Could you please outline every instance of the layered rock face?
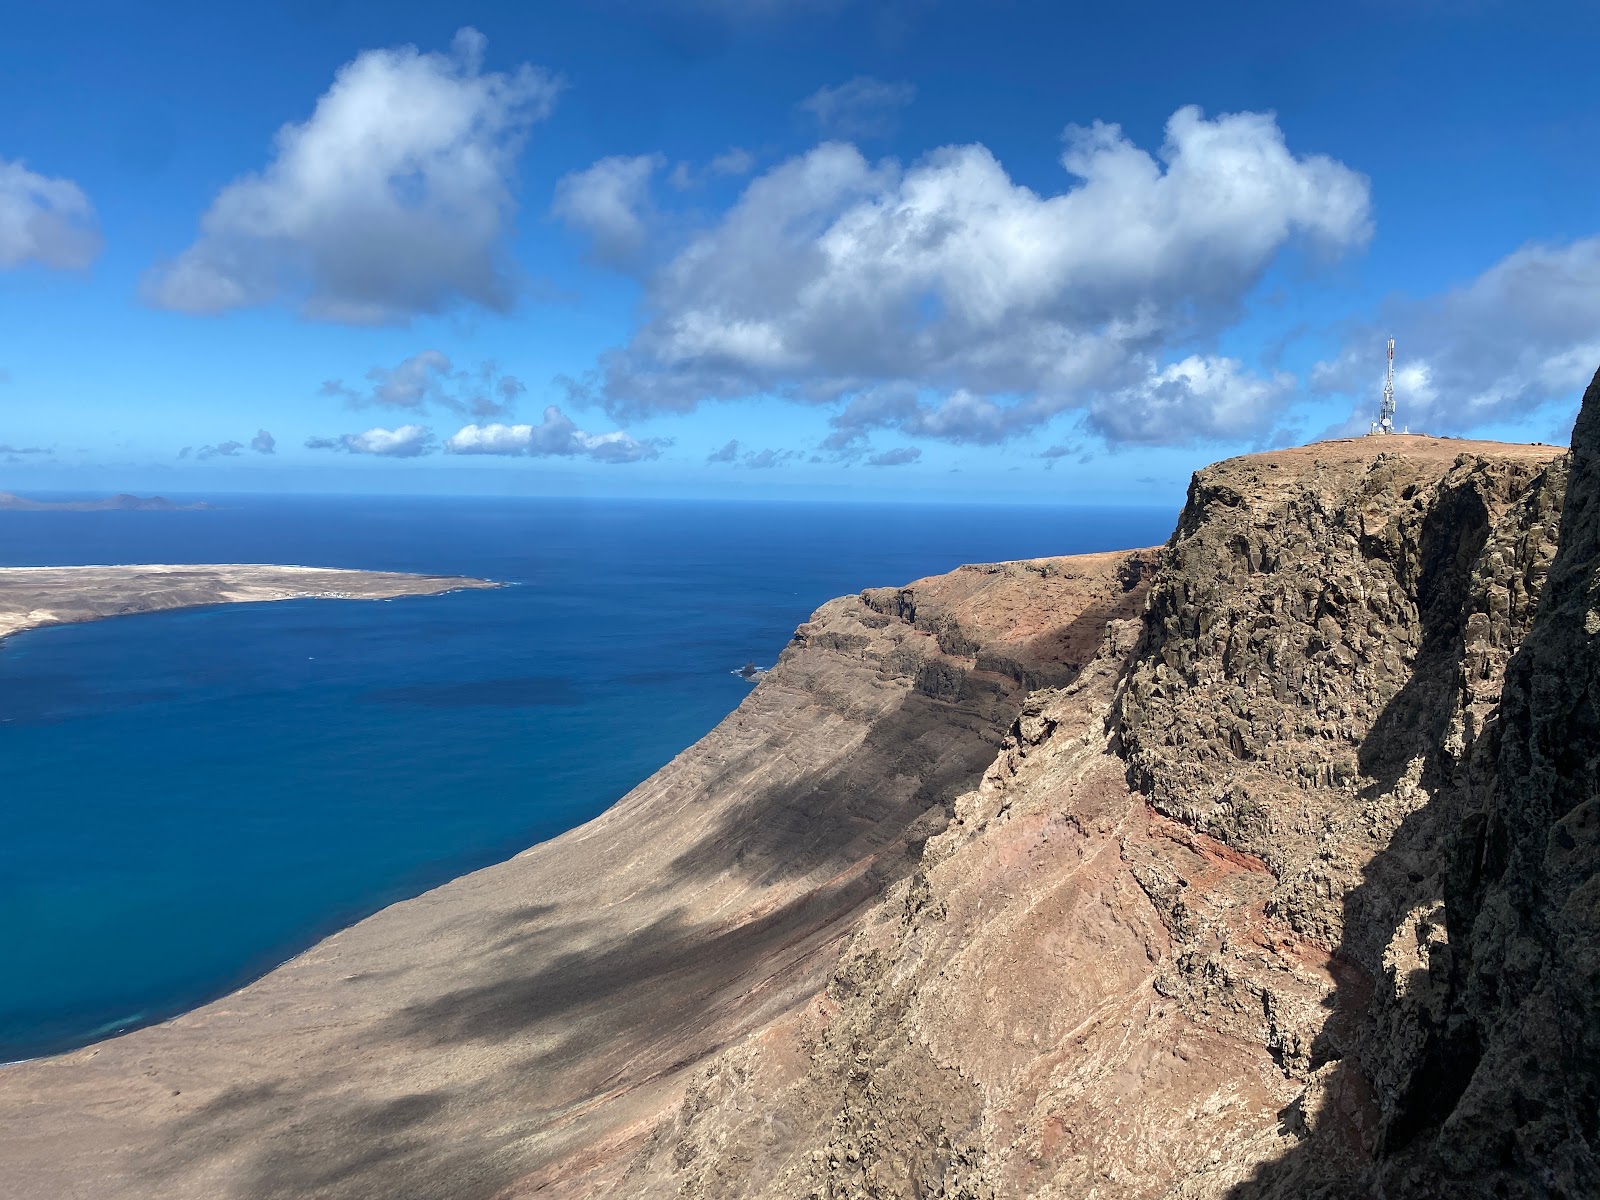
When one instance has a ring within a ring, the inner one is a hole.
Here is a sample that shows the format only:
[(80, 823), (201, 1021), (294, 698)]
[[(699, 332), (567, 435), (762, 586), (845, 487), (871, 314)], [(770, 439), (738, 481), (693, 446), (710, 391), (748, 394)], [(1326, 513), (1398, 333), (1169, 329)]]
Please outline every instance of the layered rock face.
[(94, 1050), (0, 1073), (0, 1174), (20, 1196), (649, 1197), (1247, 1198), (1600, 1196), (1600, 799), (1600, 383), (1590, 389), (1572, 451), (1395, 435), (1235, 459), (1197, 474), (1173, 540), (1161, 551), (974, 568), (825, 605), (736, 714), (603, 817), (561, 839), (367, 920), (224, 1002)]
[[(1347, 902), (1346, 946), (1371, 951), (1372, 909), (1401, 893), (1401, 868), (1421, 902), (1399, 922), (1384, 957), (1379, 989), (1358, 1023), (1329, 1042), (1350, 1056), (1327, 1070), (1333, 1088), (1372, 1087), (1376, 1103), (1362, 1155), (1329, 1156), (1319, 1138), (1259, 1170), (1240, 1196), (1363, 1195), (1438, 1197), (1580, 1197), (1600, 1195), (1600, 764), (1600, 641), (1600, 379), (1598, 374), (1585, 397), (1568, 460), (1553, 464), (1522, 506), (1510, 539), (1491, 535), (1473, 580), (1462, 630), (1462, 709), (1487, 708), (1487, 721), (1452, 722), (1436, 760), (1424, 760), (1423, 779), (1433, 770), (1434, 795), (1369, 866)], [(1504, 670), (1498, 713), (1483, 703), (1497, 664), (1520, 629), (1525, 634)], [(1547, 569), (1549, 536), (1534, 534), (1560, 508), (1558, 549)]]
[[(1343, 462), (1335, 448), (1314, 448), (1311, 478), (1280, 489), (1246, 463), (1200, 475), (1148, 613), (1143, 645), (1112, 715), (1131, 777), (1152, 808), (1262, 860), (1273, 878), (1246, 921), (1190, 919), (1182, 897), (1167, 917), (1184, 941), (1160, 987), (1203, 1020), (1245, 1035), (1253, 1024), (1287, 1080), (1305, 1085), (1277, 1117), (1296, 1149), (1248, 1174), (1231, 1195), (1458, 1195), (1490, 1186), (1469, 1169), (1442, 1174), (1463, 1139), (1455, 1103), (1478, 1069), (1481, 1041), (1456, 1009), (1477, 907), (1465, 893), (1481, 885), (1485, 812), (1506, 774), (1500, 760), (1502, 686), (1508, 661), (1528, 634), (1554, 556), (1569, 471), (1567, 460), (1469, 449), (1434, 479), (1403, 442), (1396, 450)], [(1434, 1155), (1426, 1171), (1396, 1177), (1398, 1157)], [(1285, 948), (1321, 960), (1314, 975), (1295, 970)], [(1533, 1160), (1511, 1171), (1538, 1195)]]

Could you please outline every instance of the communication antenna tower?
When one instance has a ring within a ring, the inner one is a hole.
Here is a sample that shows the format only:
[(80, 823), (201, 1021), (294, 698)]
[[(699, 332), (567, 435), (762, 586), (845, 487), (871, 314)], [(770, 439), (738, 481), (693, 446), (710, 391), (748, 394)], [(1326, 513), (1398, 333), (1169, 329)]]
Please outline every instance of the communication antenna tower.
[(1394, 392), (1394, 339), (1390, 337), (1387, 344), (1387, 367), (1379, 420), (1373, 423), (1370, 432), (1374, 434), (1391, 434), (1395, 432), (1395, 422), (1396, 408)]

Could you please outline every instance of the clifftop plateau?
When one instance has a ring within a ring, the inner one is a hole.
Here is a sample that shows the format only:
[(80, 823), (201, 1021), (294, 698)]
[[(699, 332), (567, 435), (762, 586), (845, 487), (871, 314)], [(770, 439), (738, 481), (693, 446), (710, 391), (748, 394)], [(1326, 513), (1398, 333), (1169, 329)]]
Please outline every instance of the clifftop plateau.
[(813, 616), (736, 712), (607, 813), (563, 837), (368, 918), (215, 1005), (85, 1050), (0, 1070), (0, 1192), (21, 1197), (690, 1197), (1576, 1197), (1600, 1195), (1600, 815), (1595, 764), (1600, 757), (1600, 380), (1588, 393), (1571, 451), (1395, 435), (1232, 459), (1197, 473), (1173, 538), (1162, 549), (983, 566), (829, 602)]

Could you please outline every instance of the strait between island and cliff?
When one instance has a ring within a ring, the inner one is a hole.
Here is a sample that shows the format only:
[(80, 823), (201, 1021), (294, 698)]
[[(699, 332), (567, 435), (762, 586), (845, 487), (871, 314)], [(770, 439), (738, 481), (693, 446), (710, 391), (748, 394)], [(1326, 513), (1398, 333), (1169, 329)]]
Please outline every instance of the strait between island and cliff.
[(28, 1200), (74, 1197), (449, 1200), (531, 1197), (1274, 1197), (1594, 1197), (1600, 1189), (1600, 635), (1600, 378), (1587, 393), (1571, 450), (1405, 436), (1340, 441), (1230, 460), (1197, 473), (1172, 539), (1159, 549), (977, 566), (824, 604), (734, 714), (599, 818), (548, 843), (367, 918), (229, 997), (178, 1018), (80, 1051), (0, 1070), (0, 1192)]

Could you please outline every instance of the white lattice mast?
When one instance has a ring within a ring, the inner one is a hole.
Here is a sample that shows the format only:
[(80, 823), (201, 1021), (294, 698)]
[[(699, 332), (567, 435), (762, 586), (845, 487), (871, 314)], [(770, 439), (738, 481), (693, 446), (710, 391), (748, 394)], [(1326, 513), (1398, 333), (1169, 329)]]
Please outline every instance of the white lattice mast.
[(1390, 434), (1395, 432), (1396, 406), (1394, 392), (1394, 339), (1390, 337), (1387, 344), (1387, 367), (1379, 420), (1373, 424), (1371, 432), (1381, 434)]

